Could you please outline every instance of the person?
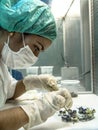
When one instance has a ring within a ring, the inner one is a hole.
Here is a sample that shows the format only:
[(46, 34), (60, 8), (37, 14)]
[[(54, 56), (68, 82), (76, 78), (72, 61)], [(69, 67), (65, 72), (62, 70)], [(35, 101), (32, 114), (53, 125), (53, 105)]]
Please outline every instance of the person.
[(1, 109), (0, 112), (0, 130), (16, 130), (22, 127), (24, 127), (24, 129), (28, 129), (36, 125), (40, 124), (44, 122), (57, 111), (64, 107), (65, 106), (69, 108), (72, 106), (72, 99), (70, 94), (68, 90), (66, 89), (58, 89), (55, 78), (54, 76), (44, 75), (32, 76), (34, 75), (29, 75), (18, 81), (11, 76), (8, 70), (10, 68), (12, 69), (25, 68), (34, 64), (37, 61), (39, 53), (47, 49), (52, 43), (52, 42), (56, 37), (56, 27), (55, 20), (48, 5), (47, 5), (39, 0), (1, 0), (0, 3), (0, 107), (2, 108), (8, 99), (12, 99), (14, 100), (18, 97), (24, 93), (29, 90), (37, 89), (38, 88), (43, 89), (43, 88), (47, 89), (47, 92), (43, 93), (40, 96), (39, 93), (33, 101), (32, 99), (32, 103), (25, 104), (20, 104), (14, 107), (6, 109)]

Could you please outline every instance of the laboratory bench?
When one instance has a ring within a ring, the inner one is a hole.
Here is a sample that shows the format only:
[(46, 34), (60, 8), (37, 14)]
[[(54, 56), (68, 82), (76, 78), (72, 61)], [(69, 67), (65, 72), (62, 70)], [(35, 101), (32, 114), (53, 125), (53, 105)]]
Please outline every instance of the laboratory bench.
[[(42, 124), (41, 124), (30, 129), (31, 130), (98, 130), (98, 96), (94, 94), (78, 94), (78, 97), (74, 98), (73, 99), (73, 104), (72, 109), (76, 109), (77, 111), (77, 108), (81, 107), (81, 106), (85, 108), (88, 107), (92, 109), (95, 109), (96, 111), (94, 115), (95, 115), (95, 118), (91, 120), (87, 121), (79, 121), (74, 123), (72, 122), (66, 122), (62, 121), (61, 116), (59, 116), (59, 111), (56, 112), (52, 117), (48, 118), (48, 120)], [(5, 108), (9, 108), (10, 107), (15, 106), (15, 103), (13, 102), (9, 103), (8, 102), (5, 106)], [(21, 130), (25, 130), (22, 128), (18, 129)]]

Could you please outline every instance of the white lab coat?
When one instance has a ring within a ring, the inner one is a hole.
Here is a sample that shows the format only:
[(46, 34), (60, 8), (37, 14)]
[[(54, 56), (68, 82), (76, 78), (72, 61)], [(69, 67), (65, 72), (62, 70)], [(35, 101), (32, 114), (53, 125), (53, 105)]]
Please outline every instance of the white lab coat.
[(5, 103), (7, 99), (11, 98), (14, 94), (17, 81), (16, 79), (15, 81), (14, 77), (13, 79), (9, 72), (7, 67), (0, 58), (0, 107), (2, 107)]

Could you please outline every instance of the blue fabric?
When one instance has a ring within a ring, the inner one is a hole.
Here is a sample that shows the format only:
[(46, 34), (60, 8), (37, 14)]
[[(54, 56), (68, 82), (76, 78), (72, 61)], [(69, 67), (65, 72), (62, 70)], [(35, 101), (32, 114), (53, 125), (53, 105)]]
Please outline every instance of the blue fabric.
[(43, 2), (39, 0), (0, 0), (0, 26), (5, 29), (9, 31), (10, 32), (16, 32), (25, 33), (36, 34), (47, 38), (51, 40), (54, 40), (56, 37), (56, 25), (54, 17), (51, 12), (51, 10), (48, 5)]
[(20, 80), (23, 79), (23, 76), (21, 72), (17, 70), (12, 70), (12, 77), (16, 79), (16, 80)]

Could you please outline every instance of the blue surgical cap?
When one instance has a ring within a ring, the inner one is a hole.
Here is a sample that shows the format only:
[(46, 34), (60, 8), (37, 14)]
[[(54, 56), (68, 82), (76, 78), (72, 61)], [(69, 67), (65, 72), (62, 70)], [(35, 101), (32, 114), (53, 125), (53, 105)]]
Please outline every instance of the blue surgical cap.
[(51, 12), (51, 10), (49, 6), (43, 2), (39, 0), (0, 0), (0, 27), (10, 32), (15, 32), (26, 33), (39, 35), (46, 38), (50, 39), (52, 42), (56, 37), (56, 26), (55, 19)]

